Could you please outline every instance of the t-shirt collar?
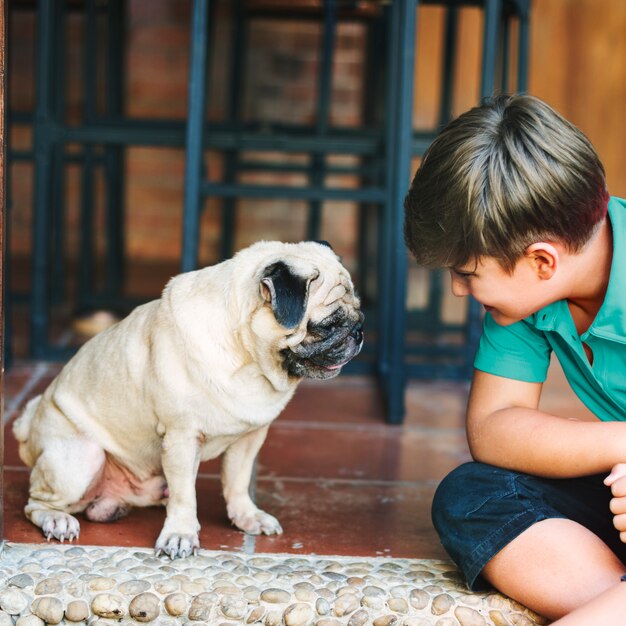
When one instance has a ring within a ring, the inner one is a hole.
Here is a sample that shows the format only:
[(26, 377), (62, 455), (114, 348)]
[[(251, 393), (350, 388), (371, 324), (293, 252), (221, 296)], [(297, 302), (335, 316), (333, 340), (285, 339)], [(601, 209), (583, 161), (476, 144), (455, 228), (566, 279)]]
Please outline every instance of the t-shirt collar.
[(612, 197), (609, 202), (608, 209), (613, 235), (613, 255), (608, 286), (604, 301), (596, 317), (589, 330), (593, 334), (626, 343), (626, 201)]
[[(587, 332), (599, 336), (612, 340), (626, 343), (626, 278), (625, 274), (626, 266), (626, 201), (618, 198), (611, 197), (608, 206), (608, 214), (612, 226), (613, 238), (613, 255), (608, 286), (604, 301), (595, 319)], [(547, 331), (564, 331), (569, 330), (563, 326), (569, 317), (563, 314), (568, 304), (564, 301), (558, 301), (543, 308), (532, 316), (534, 325), (540, 330)]]

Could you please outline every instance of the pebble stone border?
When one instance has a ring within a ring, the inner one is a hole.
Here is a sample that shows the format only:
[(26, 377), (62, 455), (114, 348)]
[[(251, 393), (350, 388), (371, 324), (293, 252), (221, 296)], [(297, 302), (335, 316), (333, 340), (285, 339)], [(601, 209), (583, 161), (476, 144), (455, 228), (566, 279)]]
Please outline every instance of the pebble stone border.
[(547, 621), (515, 602), (496, 593), (469, 593), (452, 563), (433, 560), (254, 554), (202, 551), (197, 556), (175, 561), (155, 557), (151, 550), (78, 546), (43, 546), (5, 542), (0, 555), (0, 626), (31, 626), (87, 624), (91, 626), (153, 624), (160, 626), (232, 626), (236, 624), (256, 624), (266, 626), (534, 626)]

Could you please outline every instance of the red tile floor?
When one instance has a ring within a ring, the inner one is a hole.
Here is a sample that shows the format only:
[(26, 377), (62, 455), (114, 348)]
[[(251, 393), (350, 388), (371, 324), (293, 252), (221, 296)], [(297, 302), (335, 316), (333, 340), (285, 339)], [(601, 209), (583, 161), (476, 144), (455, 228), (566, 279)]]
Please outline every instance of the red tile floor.
[[(197, 483), (202, 548), (251, 552), (360, 556), (385, 556), (427, 558), (446, 558), (430, 522), (430, 504), (437, 482), (451, 469), (470, 458), (463, 429), (467, 383), (411, 381), (407, 393), (407, 414), (403, 426), (386, 425), (383, 407), (375, 382), (369, 378), (341, 376), (329, 382), (304, 382), (283, 414), (275, 421), (258, 458), (254, 488), (256, 503), (279, 519), (285, 532), (280, 536), (248, 537), (229, 525), (220, 489), (218, 461), (202, 464)], [(44, 389), (62, 365), (17, 359), (5, 375), (4, 538), (16, 542), (43, 542), (40, 532), (22, 515), (28, 488), (28, 470), (19, 460), (10, 425), (27, 400)], [(105, 525), (82, 520), (80, 544), (153, 547), (164, 518), (164, 508), (133, 509), (126, 518)], [(545, 408), (571, 415), (585, 412), (563, 381), (560, 370), (553, 368), (545, 393)]]
[[(437, 558), (444, 556), (430, 525), (429, 506), (436, 483), (448, 470), (469, 457), (461, 424), (466, 385), (443, 383), (412, 385), (409, 393), (410, 413), (404, 426), (385, 425), (382, 405), (373, 381), (364, 378), (340, 377), (334, 381), (303, 383), (285, 412), (274, 423), (258, 458), (254, 490), (258, 504), (280, 520), (285, 534), (272, 537), (248, 537), (229, 525), (220, 489), (218, 461), (202, 464), (197, 483), (202, 547), (210, 549), (228, 549), (260, 552)], [(5, 381), (5, 453), (4, 482), (5, 539), (27, 543), (43, 541), (39, 531), (23, 516), (22, 509), (27, 499), (28, 469), (20, 462), (10, 424), (28, 398), (43, 390), (59, 369), (61, 364), (19, 361), (8, 371)], [(106, 525), (82, 520), (80, 542), (93, 545), (152, 546), (163, 522), (164, 510), (160, 508), (134, 509), (126, 518)]]

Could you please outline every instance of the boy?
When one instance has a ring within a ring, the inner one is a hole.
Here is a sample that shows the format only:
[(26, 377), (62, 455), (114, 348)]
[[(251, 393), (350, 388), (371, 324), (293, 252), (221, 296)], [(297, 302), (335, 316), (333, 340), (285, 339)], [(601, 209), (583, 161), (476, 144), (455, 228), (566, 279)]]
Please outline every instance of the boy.
[[(455, 469), (440, 485), (433, 501), (433, 521), (447, 551), (463, 571), (473, 590), (491, 585), (552, 620), (568, 615), (560, 624), (598, 624), (600, 616), (610, 615), (610, 624), (626, 624), (626, 583), (619, 583), (626, 570), (626, 466), (626, 404), (626, 201), (608, 197), (603, 166), (586, 136), (547, 105), (532, 96), (498, 96), (462, 115), (443, 130), (424, 156), (405, 201), (405, 240), (419, 264), (429, 267), (448, 267), (455, 296), (472, 295), (486, 310), (467, 410), (467, 436), (474, 461)], [(537, 409), (552, 350), (558, 358), (572, 388), (597, 419), (586, 421), (551, 415)]]

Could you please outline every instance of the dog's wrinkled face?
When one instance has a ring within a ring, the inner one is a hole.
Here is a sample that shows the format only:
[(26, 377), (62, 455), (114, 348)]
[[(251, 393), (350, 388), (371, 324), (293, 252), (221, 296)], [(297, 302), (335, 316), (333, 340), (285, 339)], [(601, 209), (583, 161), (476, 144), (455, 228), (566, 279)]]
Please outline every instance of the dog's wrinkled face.
[(284, 330), (285, 341), (279, 351), (283, 369), (291, 376), (302, 378), (327, 379), (337, 376), (342, 367), (360, 352), (363, 341), (363, 315), (349, 275), (332, 250), (319, 243), (298, 244), (311, 254), (301, 257), (286, 257), (270, 264), (264, 269), (261, 281), (261, 292), (266, 302), (270, 305), (276, 321)]
[(298, 345), (282, 350), (283, 365), (290, 375), (309, 378), (324, 379), (332, 378), (338, 374), (343, 366), (360, 352), (363, 341), (363, 332), (362, 328), (363, 316), (359, 311), (357, 318), (346, 314), (345, 310), (338, 308), (335, 312), (319, 322), (310, 321), (307, 326), (307, 335), (304, 341)]

